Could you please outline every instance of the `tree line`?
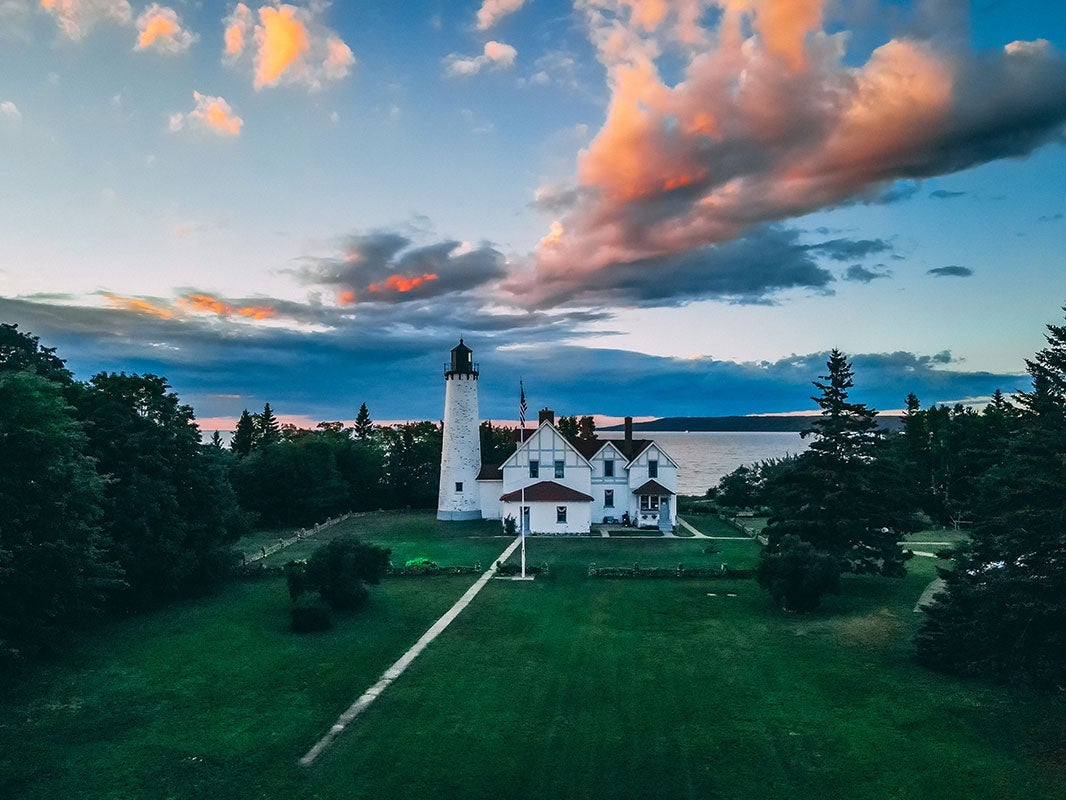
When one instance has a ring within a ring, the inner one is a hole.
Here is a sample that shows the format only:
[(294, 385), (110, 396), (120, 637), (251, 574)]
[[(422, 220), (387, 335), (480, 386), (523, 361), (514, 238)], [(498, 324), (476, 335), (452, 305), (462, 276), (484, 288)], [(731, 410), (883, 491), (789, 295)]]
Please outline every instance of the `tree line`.
[(814, 382), (822, 415), (802, 434), (813, 438), (810, 447), (799, 455), (743, 467), (724, 477), (710, 493), (720, 506), (765, 507), (770, 515), (758, 574), (760, 582), (786, 609), (812, 611), (825, 593), (839, 591), (842, 572), (903, 576), (905, 554), (898, 542), (903, 534), (933, 525), (969, 530), (967, 540), (949, 552), (940, 573), (946, 584), (929, 608), (916, 641), (916, 657), (925, 665), (948, 672), (1047, 687), (1066, 686), (1066, 325), (1047, 325), (1047, 346), (1026, 362), (1032, 387), (1008, 397), (997, 391), (981, 412), (961, 405), (922, 407), (917, 397), (909, 394), (901, 431), (890, 434), (876, 424), (876, 411), (848, 400), (855, 376), (845, 356), (835, 349), (827, 362), (827, 372)]
[(0, 324), (0, 666), (19, 663), (25, 657), (55, 649), (70, 631), (100, 613), (122, 613), (209, 591), (231, 574), (240, 557), (232, 547), (250, 528), (309, 524), (348, 510), (436, 506), (442, 429), (430, 421), (391, 426), (375, 426), (364, 403), (352, 429), (339, 422), (322, 422), (313, 431), (280, 424), (268, 403), (260, 414), (242, 414), (229, 449), (217, 434), (204, 445), (191, 407), (182, 403), (163, 376), (103, 372), (78, 382), (55, 351), (11, 324)]

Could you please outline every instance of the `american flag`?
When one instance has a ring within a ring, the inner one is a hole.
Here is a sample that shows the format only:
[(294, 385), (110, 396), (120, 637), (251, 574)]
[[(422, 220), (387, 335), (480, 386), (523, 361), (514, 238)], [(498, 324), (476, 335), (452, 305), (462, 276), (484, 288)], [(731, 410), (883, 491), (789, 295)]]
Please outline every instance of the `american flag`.
[(523, 430), (525, 426), (525, 417), (527, 409), (527, 404), (522, 381), (520, 381), (520, 412), (519, 416), (520, 420), (520, 426)]

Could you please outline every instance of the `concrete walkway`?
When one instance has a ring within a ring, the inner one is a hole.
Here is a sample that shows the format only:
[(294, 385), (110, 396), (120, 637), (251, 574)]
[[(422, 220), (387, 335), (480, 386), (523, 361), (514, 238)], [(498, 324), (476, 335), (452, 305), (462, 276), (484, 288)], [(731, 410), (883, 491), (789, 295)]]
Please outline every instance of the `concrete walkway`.
[(372, 704), (406, 669), (429, 644), (451, 624), (496, 573), (496, 563), (504, 563), (520, 544), (522, 537), (518, 537), (508, 546), (493, 564), (463, 595), (453, 606), (426, 631), (418, 641), (384, 672), (377, 682), (365, 692), (342, 714), (331, 728), (298, 762), (303, 766), (310, 766), (344, 730), (349, 724)]
[(936, 578), (927, 586), (918, 600), (913, 610), (916, 614), (922, 612), (923, 608), (932, 604), (934, 595), (944, 589), (946, 585), (945, 579), (940, 578)]
[(677, 522), (688, 531), (696, 538), (708, 539), (709, 537), (699, 531), (679, 516), (677, 516)]

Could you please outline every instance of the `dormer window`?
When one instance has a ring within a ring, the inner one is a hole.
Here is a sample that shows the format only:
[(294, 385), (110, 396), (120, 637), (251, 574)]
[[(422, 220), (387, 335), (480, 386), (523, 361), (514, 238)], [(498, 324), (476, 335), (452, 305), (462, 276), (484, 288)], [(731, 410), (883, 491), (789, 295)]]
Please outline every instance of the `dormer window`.
[(648, 474), (649, 478), (658, 478), (658, 470), (659, 462), (656, 460), (649, 460), (648, 465)]
[(614, 477), (615, 473), (614, 468), (614, 460), (610, 459), (605, 459), (603, 463), (603, 469), (605, 477)]

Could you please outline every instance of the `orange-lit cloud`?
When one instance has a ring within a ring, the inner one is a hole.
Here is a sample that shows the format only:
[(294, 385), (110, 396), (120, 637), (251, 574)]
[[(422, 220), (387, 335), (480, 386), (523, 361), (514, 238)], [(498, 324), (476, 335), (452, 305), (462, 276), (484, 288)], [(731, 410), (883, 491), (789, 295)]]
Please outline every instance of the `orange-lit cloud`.
[(257, 320), (273, 318), (277, 315), (275, 310), (267, 306), (236, 306), (207, 294), (199, 293), (193, 293), (179, 300), (178, 305), (194, 312), (207, 312), (223, 317), (239, 316)]
[(389, 276), (384, 282), (372, 284), (368, 287), (370, 292), (384, 292), (389, 290), (402, 293), (410, 292), (428, 282), (437, 281), (438, 275), (431, 273), (425, 273), (420, 276), (407, 277), (397, 274)]
[(517, 54), (516, 49), (510, 45), (496, 41), (490, 41), (485, 44), (481, 55), (470, 57), (465, 57), (454, 53), (447, 56), (444, 60), (446, 75), (453, 77), (462, 77), (475, 75), (485, 68), (500, 69), (509, 67), (514, 64)]
[(239, 135), (243, 122), (242, 118), (236, 115), (233, 110), (223, 98), (203, 95), (194, 91), (195, 108), (187, 113), (177, 113), (170, 116), (169, 127), (172, 132), (180, 131), (188, 127), (198, 128), (211, 131), (219, 135), (229, 137)]
[(181, 17), (172, 9), (153, 2), (136, 20), (138, 37), (135, 49), (142, 50), (152, 47), (162, 52), (177, 53), (187, 50), (199, 37), (183, 28)]
[(338, 304), (344, 306), (349, 306), (355, 304), (357, 297), (356, 292), (350, 290), (338, 292), (337, 299)]
[(302, 58), (311, 47), (307, 30), (295, 16), (298, 9), (292, 6), (283, 6), (276, 8), (264, 7), (259, 10), (260, 24), (256, 29), (257, 51), (255, 69), (255, 88), (276, 85), (281, 76), (295, 62)]
[(502, 18), (519, 11), (527, 0), (483, 0), (482, 4), (477, 13), (477, 29), (483, 31), (492, 27)]
[(240, 2), (224, 20), (224, 63), (237, 64), (248, 54), (252, 65), (253, 83), (257, 89), (282, 85), (305, 85), (313, 91), (321, 89), (326, 82), (339, 80), (349, 74), (356, 60), (349, 46), (319, 19), (327, 6), (313, 3), (309, 9), (276, 1), (258, 8), (258, 20), (250, 7)]
[[(568, 207), (541, 205), (554, 214), (567, 211), (539, 242), (532, 275), (513, 278), (507, 287), (531, 303), (572, 298), (576, 290), (610, 281), (600, 271), (623, 264), (645, 264), (644, 272), (653, 283), (656, 260), (675, 258), (737, 239), (756, 226), (788, 219), (856, 197), (872, 197), (894, 180), (942, 174), (996, 158), (1028, 153), (1066, 124), (1066, 66), (1061, 55), (1044, 42), (1015, 42), (985, 59), (915, 37), (889, 39), (858, 66), (846, 51), (848, 34), (823, 31), (824, 0), (721, 0), (713, 26), (690, 35), (700, 46), (679, 45), (681, 19), (692, 20), (690, 1), (586, 0), (582, 5), (590, 39), (607, 74), (610, 97), (604, 124), (577, 160), (572, 186), (543, 190), (542, 198), (570, 198)], [(658, 70), (660, 56), (667, 50), (685, 62), (682, 79), (666, 82)], [(1023, 120), (1024, 135), (1007, 137), (1001, 133), (1004, 118)], [(1023, 95), (1009, 88), (1026, 85)]]
[(138, 314), (158, 317), (164, 319), (172, 319), (174, 315), (172, 310), (162, 305), (144, 299), (124, 297), (105, 293), (104, 297), (116, 308)]
[(62, 33), (71, 40), (79, 40), (93, 28), (97, 23), (106, 21), (114, 23), (127, 24), (131, 21), (132, 13), (128, 0), (40, 0), (40, 7), (54, 17)]
[(243, 53), (253, 25), (253, 18), (252, 13), (248, 6), (243, 3), (238, 3), (231, 14), (224, 21), (224, 56), (230, 60), (240, 57)]

